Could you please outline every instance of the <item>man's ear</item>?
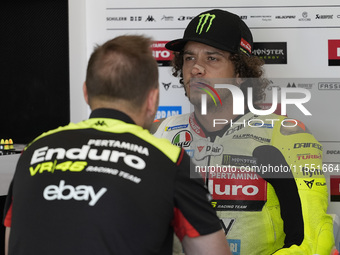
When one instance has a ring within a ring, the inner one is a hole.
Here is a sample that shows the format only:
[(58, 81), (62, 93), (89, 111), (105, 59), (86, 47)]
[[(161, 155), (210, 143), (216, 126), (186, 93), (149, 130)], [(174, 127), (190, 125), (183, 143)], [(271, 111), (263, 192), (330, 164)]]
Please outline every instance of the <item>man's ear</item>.
[(235, 78), (236, 84), (238, 87), (241, 87), (241, 83), (242, 84), (244, 80), (241, 78), (240, 77), (238, 73), (237, 73)]
[(86, 82), (84, 82), (83, 87), (83, 95), (85, 100), (87, 104), (89, 104), (88, 99), (88, 94), (86, 84)]
[(147, 101), (147, 114), (151, 116), (154, 116), (157, 110), (159, 102), (159, 88), (154, 88), (156, 89), (151, 89), (148, 94)]
[(147, 97), (141, 109), (141, 114), (138, 116), (141, 120), (141, 126), (146, 129), (150, 129), (154, 120), (157, 111), (159, 100), (159, 88), (155, 88), (153, 89), (152, 89), (148, 92)]

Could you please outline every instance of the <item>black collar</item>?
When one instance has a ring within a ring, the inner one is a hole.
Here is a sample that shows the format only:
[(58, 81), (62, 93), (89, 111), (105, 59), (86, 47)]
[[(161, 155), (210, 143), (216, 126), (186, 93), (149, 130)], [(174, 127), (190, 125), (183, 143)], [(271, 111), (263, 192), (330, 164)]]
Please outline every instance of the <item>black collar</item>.
[(112, 109), (104, 108), (100, 108), (93, 110), (90, 115), (90, 118), (104, 118), (117, 119), (125, 122), (126, 123), (135, 124), (135, 122), (126, 114), (120, 111)]

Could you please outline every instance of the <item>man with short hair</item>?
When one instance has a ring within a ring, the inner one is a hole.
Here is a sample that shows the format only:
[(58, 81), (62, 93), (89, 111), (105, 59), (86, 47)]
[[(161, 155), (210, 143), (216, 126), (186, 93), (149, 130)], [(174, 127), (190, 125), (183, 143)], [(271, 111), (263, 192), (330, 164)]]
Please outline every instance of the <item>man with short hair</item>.
[[(192, 113), (175, 116), (156, 122), (153, 128), (155, 136), (169, 139), (174, 144), (184, 148), (192, 158), (196, 165), (195, 169), (203, 175), (213, 198), (212, 203), (217, 211), (233, 254), (255, 255), (272, 254), (329, 254), (334, 244), (332, 225), (332, 218), (326, 214), (328, 199), (326, 182), (322, 172), (322, 147), (302, 123), (274, 113), (262, 115), (258, 104), (263, 98), (267, 83), (262, 70), (263, 61), (252, 55), (253, 39), (250, 29), (237, 15), (216, 8), (199, 14), (190, 22), (185, 30), (183, 38), (168, 42), (165, 47), (174, 52), (173, 67), (173, 75), (179, 78), (194, 109)], [(245, 100), (240, 106), (239, 102), (244, 96)], [(248, 102), (247, 97), (253, 97)]]
[(99, 254), (133, 255), (171, 254), (174, 231), (181, 240), (187, 254), (218, 255), (231, 254), (219, 221), (209, 201), (210, 196), (201, 178), (190, 171), (190, 159), (183, 150), (167, 141), (155, 138), (146, 130), (152, 124), (158, 104), (159, 91), (158, 86), (158, 66), (150, 51), (151, 40), (143, 36), (132, 35), (118, 37), (108, 41), (95, 49), (88, 62), (86, 81), (83, 87), (85, 99), (92, 111), (89, 119), (76, 124), (72, 123), (66, 126), (44, 133), (27, 146), (19, 160), (8, 195), (4, 223), (7, 228), (7, 237), (8, 255), (33, 254), (46, 254), (51, 255), (70, 254), (74, 255)]

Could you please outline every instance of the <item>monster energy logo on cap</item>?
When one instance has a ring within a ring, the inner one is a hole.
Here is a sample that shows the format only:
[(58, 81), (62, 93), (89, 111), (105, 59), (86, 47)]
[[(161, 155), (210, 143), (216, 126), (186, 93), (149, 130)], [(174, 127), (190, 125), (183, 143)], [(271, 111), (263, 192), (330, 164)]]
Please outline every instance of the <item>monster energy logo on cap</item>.
[(252, 54), (253, 39), (250, 29), (238, 15), (219, 9), (214, 9), (199, 14), (190, 21), (184, 32), (183, 38), (177, 39), (166, 43), (165, 47), (169, 50), (180, 52), (183, 50), (188, 41), (192, 41), (208, 45), (215, 48), (237, 54), (239, 53), (243, 53), (249, 56)]
[(196, 33), (197, 33), (201, 34), (205, 26), (210, 19), (209, 25), (208, 23), (206, 30), (204, 31), (207, 32), (208, 32), (212, 24), (212, 22), (215, 18), (216, 16), (213, 14), (206, 13), (199, 16), (200, 17), (199, 22), (196, 28)]

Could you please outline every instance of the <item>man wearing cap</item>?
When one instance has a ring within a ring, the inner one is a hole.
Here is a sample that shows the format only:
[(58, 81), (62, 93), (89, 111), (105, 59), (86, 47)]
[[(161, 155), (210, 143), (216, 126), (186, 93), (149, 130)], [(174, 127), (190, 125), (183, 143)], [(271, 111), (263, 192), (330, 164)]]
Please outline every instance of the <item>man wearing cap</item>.
[[(327, 214), (328, 198), (326, 183), (322, 171), (322, 147), (302, 122), (272, 113), (263, 116), (256, 104), (264, 98), (264, 90), (268, 84), (263, 77), (262, 61), (252, 55), (253, 40), (251, 32), (245, 23), (236, 15), (226, 11), (215, 9), (201, 13), (192, 20), (185, 30), (183, 38), (172, 41), (166, 44), (167, 49), (174, 51), (173, 74), (184, 86), (186, 94), (194, 108), (192, 113), (170, 117), (154, 124), (155, 136), (169, 139), (174, 144), (184, 148), (192, 158), (197, 166), (196, 170), (202, 174), (213, 198), (212, 202), (220, 219), (233, 254), (276, 254), (329, 254), (334, 244), (332, 218)], [(235, 111), (237, 99), (241, 98), (240, 93), (245, 96), (244, 112)], [(253, 101), (249, 104), (247, 99), (248, 95)], [(227, 89), (220, 84), (228, 85)]]

